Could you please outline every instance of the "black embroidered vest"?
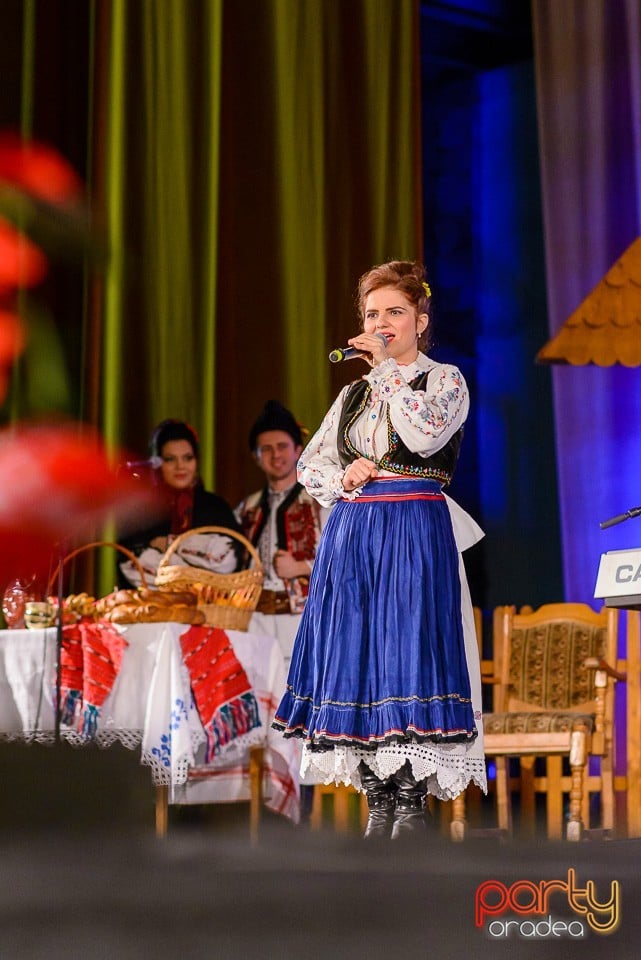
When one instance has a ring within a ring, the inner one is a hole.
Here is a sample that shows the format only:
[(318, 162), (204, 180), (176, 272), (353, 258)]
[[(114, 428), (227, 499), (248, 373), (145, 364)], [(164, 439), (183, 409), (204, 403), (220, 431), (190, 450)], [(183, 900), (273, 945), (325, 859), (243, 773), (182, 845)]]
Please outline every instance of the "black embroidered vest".
[[(392, 425), (388, 409), (387, 416), (388, 451), (376, 464), (381, 469), (393, 473), (437, 480), (446, 486), (451, 482), (457, 461), (463, 434), (462, 426), (440, 450), (428, 457), (424, 457), (409, 450), (402, 441)], [(366, 456), (351, 444), (348, 431), (361, 414), (366, 405), (372, 387), (365, 379), (351, 384), (347, 392), (339, 423), (337, 444), (339, 459), (343, 468), (359, 457)], [(424, 390), (427, 382), (427, 373), (423, 372), (408, 385), (413, 390)]]

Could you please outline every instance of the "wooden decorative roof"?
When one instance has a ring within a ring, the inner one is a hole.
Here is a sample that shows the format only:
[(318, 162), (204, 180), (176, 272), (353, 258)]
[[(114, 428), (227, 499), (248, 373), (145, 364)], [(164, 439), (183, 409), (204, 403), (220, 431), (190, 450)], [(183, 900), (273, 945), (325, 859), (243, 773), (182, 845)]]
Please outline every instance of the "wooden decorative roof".
[(641, 366), (641, 237), (638, 237), (626, 250), (581, 304), (568, 318), (555, 336), (542, 347), (536, 358), (539, 363), (582, 365), (593, 364), (604, 367), (620, 364), (627, 367)]

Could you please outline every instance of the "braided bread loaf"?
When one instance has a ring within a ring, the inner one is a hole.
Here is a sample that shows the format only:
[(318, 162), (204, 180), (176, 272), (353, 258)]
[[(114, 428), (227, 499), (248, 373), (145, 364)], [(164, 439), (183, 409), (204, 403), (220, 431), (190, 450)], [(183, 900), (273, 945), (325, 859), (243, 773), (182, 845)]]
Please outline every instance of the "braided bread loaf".
[(96, 609), (99, 616), (103, 619), (118, 623), (176, 622), (190, 624), (201, 624), (205, 622), (205, 613), (197, 607), (197, 597), (195, 593), (188, 591), (175, 592), (154, 590), (142, 588), (137, 590), (118, 590), (96, 601)]

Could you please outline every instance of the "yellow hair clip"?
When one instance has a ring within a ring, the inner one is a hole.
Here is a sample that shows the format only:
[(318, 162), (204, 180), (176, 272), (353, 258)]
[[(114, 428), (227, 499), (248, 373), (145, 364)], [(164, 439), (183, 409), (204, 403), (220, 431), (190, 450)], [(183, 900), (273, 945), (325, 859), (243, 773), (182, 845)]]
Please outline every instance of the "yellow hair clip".
[(428, 283), (424, 281), (421, 284), (425, 292), (426, 297), (429, 298), (431, 297), (431, 289)]

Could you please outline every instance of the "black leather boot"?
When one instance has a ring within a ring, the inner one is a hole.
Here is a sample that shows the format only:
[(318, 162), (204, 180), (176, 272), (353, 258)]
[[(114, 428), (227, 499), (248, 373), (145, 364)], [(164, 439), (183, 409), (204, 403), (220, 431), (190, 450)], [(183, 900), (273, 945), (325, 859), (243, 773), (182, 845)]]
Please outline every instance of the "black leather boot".
[(406, 761), (402, 768), (394, 774), (391, 778), (397, 790), (391, 838), (396, 839), (406, 835), (426, 832), (426, 800), (427, 784), (426, 780), (416, 781), (413, 775), (410, 762)]
[(363, 836), (367, 838), (376, 838), (389, 839), (392, 827), (392, 819), (394, 814), (395, 804), (396, 788), (390, 780), (380, 780), (366, 764), (361, 761), (359, 768), (361, 783), (366, 793), (369, 810), (369, 816)]

